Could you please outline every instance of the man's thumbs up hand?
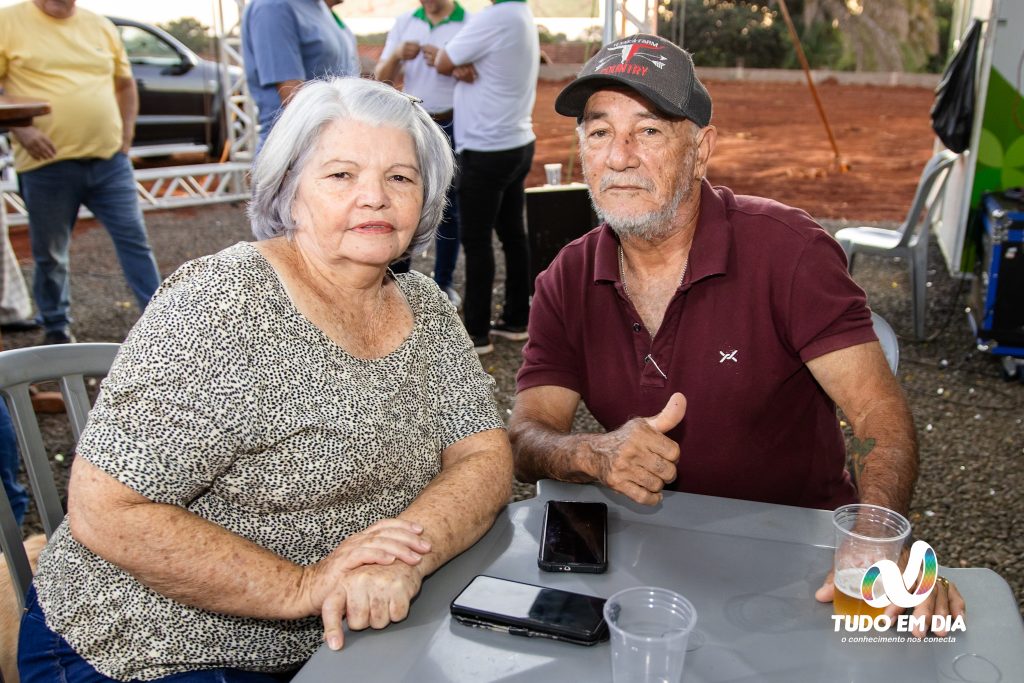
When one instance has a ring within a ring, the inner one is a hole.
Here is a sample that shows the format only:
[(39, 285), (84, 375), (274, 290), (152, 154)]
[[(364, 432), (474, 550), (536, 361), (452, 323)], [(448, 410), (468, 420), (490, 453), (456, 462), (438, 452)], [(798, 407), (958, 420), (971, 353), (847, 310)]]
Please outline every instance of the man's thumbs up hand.
[(685, 396), (677, 392), (671, 396), (664, 408), (656, 416), (634, 418), (615, 431), (610, 432), (591, 442), (599, 467), (598, 479), (606, 486), (615, 490), (642, 504), (654, 505), (660, 502), (662, 488), (676, 478), (676, 461), (680, 458), (679, 445), (664, 434), (679, 425), (684, 418), (687, 404)]
[(664, 434), (675, 428), (681, 422), (685, 415), (686, 411), (687, 402), (685, 397), (682, 393), (676, 392), (670, 398), (665, 406), (658, 415), (646, 419), (648, 423), (655, 431)]

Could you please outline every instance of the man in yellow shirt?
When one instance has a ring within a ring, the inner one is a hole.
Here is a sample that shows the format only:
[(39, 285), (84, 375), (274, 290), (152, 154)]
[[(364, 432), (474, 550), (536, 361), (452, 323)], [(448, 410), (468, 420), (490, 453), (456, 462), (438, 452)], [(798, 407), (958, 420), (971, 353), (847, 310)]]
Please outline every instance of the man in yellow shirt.
[(145, 307), (160, 281), (141, 213), (128, 152), (139, 102), (128, 59), (115, 27), (105, 18), (75, 6), (75, 0), (31, 0), (0, 9), (0, 82), (6, 94), (46, 100), (53, 113), (35, 119), (32, 126), (11, 129), (14, 137), (15, 165), (28, 214), (35, 270), (33, 292), (45, 332), (45, 343), (67, 343), (75, 340), (70, 333), (68, 255), (72, 227), (83, 203), (97, 217), (111, 235), (124, 275), (141, 308)]

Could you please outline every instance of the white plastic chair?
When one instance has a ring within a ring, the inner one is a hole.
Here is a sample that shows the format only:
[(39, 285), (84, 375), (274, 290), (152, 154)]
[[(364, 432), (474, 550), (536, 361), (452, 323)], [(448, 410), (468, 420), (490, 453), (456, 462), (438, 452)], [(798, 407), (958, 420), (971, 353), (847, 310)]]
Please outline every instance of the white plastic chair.
[(849, 269), (852, 274), (857, 253), (885, 254), (906, 259), (909, 265), (912, 288), (912, 307), (915, 339), (920, 340), (925, 337), (926, 287), (929, 235), (932, 224), (938, 220), (937, 208), (940, 204), (949, 170), (958, 155), (948, 150), (943, 150), (931, 158), (924, 169), (909, 211), (905, 220), (896, 231), (869, 226), (845, 228), (838, 231), (835, 236), (847, 255)]
[[(63, 397), (74, 440), (77, 444), (91, 408), (84, 378), (106, 376), (120, 347), (112, 343), (82, 343), (31, 347), (0, 352), (0, 392), (7, 403), (34, 498), (48, 539), (63, 520), (65, 513), (55, 483), (30, 395), (29, 386), (40, 381), (58, 380)], [(32, 578), (31, 569), (22, 544), (22, 532), (15, 520), (6, 492), (0, 486), (0, 542), (19, 602), (22, 606)]]
[(875, 333), (878, 338), (889, 367), (894, 375), (897, 373), (899, 361), (899, 347), (898, 338), (895, 332), (891, 326), (883, 317), (872, 311), (871, 317)]

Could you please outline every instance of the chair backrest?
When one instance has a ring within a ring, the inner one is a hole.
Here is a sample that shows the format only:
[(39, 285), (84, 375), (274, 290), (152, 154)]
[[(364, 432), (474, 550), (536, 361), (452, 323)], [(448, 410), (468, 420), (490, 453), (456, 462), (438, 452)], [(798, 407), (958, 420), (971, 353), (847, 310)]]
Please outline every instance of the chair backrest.
[[(106, 376), (120, 347), (112, 343), (83, 343), (32, 347), (0, 352), (0, 392), (7, 403), (35, 502), (47, 537), (51, 536), (63, 519), (64, 511), (44, 445), (30, 394), (30, 385), (41, 381), (56, 380), (59, 384), (76, 444), (85, 426), (90, 408), (85, 378)], [(31, 580), (31, 570), (23, 547), (21, 530), (16, 522), (6, 493), (0, 487), (0, 541), (14, 583), (21, 591), (19, 598), (22, 605)]]
[(878, 338), (887, 361), (893, 374), (897, 374), (899, 359), (899, 345), (897, 335), (889, 323), (881, 316), (872, 311), (871, 317), (875, 333)]
[[(899, 229), (902, 235), (898, 247), (907, 247), (918, 232), (918, 226), (930, 229), (934, 210), (940, 203), (950, 168), (959, 155), (947, 150), (942, 150), (934, 155), (925, 166), (919, 181), (912, 203), (905, 220)], [(922, 214), (927, 213), (922, 221)]]

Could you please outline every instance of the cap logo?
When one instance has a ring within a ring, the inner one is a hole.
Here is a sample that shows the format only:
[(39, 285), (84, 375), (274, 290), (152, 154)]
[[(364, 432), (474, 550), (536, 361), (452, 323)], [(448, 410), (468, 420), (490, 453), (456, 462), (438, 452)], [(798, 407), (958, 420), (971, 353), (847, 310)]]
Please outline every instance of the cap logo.
[(602, 74), (621, 74), (641, 76), (646, 76), (651, 65), (662, 70), (669, 60), (662, 54), (657, 54), (663, 47), (654, 41), (642, 39), (632, 39), (617, 43), (605, 49), (609, 54), (599, 60), (595, 67), (595, 73)]

